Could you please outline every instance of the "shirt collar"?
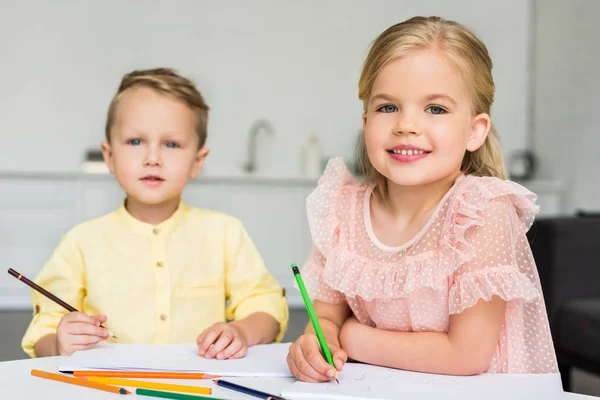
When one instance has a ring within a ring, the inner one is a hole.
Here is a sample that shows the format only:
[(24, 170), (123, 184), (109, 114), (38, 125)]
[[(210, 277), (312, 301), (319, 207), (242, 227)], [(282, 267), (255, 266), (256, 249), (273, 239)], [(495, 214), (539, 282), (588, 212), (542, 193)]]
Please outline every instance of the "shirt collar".
[(137, 234), (150, 237), (153, 236), (162, 236), (169, 235), (178, 228), (190, 208), (180, 200), (179, 204), (175, 212), (167, 219), (159, 224), (155, 225), (141, 221), (133, 217), (126, 209), (124, 199), (117, 213), (120, 220), (130, 229)]

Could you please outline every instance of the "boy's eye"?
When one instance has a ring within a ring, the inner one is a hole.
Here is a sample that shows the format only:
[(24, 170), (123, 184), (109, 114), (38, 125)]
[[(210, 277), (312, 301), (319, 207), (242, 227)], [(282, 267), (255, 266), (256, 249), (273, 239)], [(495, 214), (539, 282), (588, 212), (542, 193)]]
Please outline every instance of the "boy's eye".
[(173, 142), (167, 142), (166, 145), (167, 148), (177, 148), (180, 146), (177, 143)]
[(141, 144), (141, 140), (139, 139), (132, 139), (127, 142), (128, 144), (133, 146), (137, 146)]
[(377, 110), (378, 111), (385, 113), (390, 113), (395, 112), (399, 109), (395, 106), (390, 104), (386, 104), (379, 107)]
[(446, 113), (446, 110), (443, 108), (439, 106), (429, 106), (427, 110), (432, 114), (437, 115)]

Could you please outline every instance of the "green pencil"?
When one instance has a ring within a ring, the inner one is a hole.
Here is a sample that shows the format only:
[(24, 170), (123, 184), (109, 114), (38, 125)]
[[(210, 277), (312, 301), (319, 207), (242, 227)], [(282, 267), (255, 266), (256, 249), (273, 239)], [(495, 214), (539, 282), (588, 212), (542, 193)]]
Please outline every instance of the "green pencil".
[(152, 390), (145, 389), (141, 389), (137, 388), (136, 393), (137, 395), (162, 398), (180, 400), (224, 400), (224, 399), (202, 396), (189, 395), (180, 393)]
[(313, 325), (315, 332), (324, 355), (327, 362), (334, 368), (335, 372), (334, 378), (338, 384), (337, 371), (330, 351), (316, 315), (302, 278), (298, 268), (296, 264), (292, 264), (292, 269), (304, 302), (311, 321)]

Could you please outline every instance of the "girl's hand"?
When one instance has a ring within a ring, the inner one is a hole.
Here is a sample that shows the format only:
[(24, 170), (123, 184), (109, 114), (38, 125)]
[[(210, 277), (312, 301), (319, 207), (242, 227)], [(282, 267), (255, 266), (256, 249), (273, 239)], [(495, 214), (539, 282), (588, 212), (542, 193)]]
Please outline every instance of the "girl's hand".
[(338, 345), (328, 342), (328, 346), (331, 352), (334, 363), (336, 367), (335, 369), (327, 362), (321, 352), (321, 348), (316, 335), (312, 333), (305, 333), (296, 340), (290, 347), (286, 360), (291, 371), (296, 378), (305, 382), (325, 382), (333, 380), (335, 375), (336, 370), (341, 371), (347, 359), (347, 355)]
[(89, 316), (80, 312), (70, 312), (62, 317), (57, 329), (56, 340), (56, 346), (57, 354), (63, 356), (70, 356), (76, 351), (89, 349), (101, 341), (106, 340), (109, 336), (108, 330), (99, 326), (108, 319), (103, 315)]
[(230, 359), (235, 359), (244, 357), (247, 353), (248, 347), (247, 341), (241, 331), (229, 323), (219, 322), (214, 324), (202, 332), (196, 340), (198, 347), (199, 354), (209, 359), (214, 358), (219, 360)]

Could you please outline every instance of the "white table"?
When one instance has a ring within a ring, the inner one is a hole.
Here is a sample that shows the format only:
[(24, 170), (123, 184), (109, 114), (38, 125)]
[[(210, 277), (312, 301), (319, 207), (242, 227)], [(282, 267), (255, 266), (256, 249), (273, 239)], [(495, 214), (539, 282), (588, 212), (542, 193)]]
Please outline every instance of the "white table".
[[(64, 383), (31, 376), (30, 371), (35, 369), (58, 373), (58, 366), (68, 357), (49, 357), (47, 358), (0, 362), (0, 399), (5, 400), (55, 400), (79, 400), (83, 399), (87, 400), (124, 399), (131, 399), (131, 396), (124, 396)], [(287, 386), (296, 381), (290, 378), (262, 379), (235, 379), (227, 379), (272, 394), (279, 394)], [(254, 398), (230, 390), (219, 387), (209, 380), (200, 381), (169, 380), (169, 382), (181, 384), (192, 385), (196, 382), (200, 386), (210, 386), (213, 390), (212, 397), (236, 400), (246, 400)], [(153, 397), (139, 396), (140, 400), (151, 400)]]
[[(28, 399), (47, 400), (51, 399), (68, 400), (79, 400), (83, 399), (90, 400), (117, 399), (119, 395), (35, 377), (31, 376), (30, 371), (36, 369), (52, 372), (57, 372), (59, 364), (63, 361), (63, 357), (51, 357), (47, 358), (0, 362), (0, 400), (19, 400)], [(279, 394), (287, 386), (294, 382), (295, 379), (275, 378), (247, 379), (230, 379), (230, 380), (268, 393)], [(229, 400), (250, 400), (255, 398), (218, 387), (210, 381), (202, 381), (202, 386), (211, 386), (213, 390), (212, 397), (221, 397)], [(598, 399), (595, 397), (567, 393), (564, 393), (558, 397), (562, 400), (573, 400)], [(190, 385), (190, 381), (171, 381)], [(418, 400), (428, 400), (425, 396), (421, 396)], [(430, 400), (440, 400), (437, 395)], [(149, 397), (140, 397), (140, 399), (152, 399)]]

